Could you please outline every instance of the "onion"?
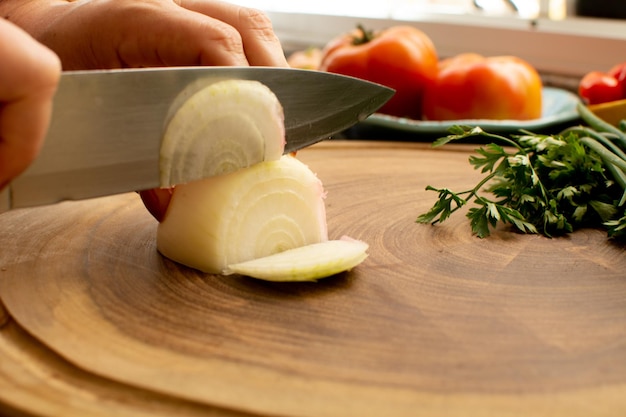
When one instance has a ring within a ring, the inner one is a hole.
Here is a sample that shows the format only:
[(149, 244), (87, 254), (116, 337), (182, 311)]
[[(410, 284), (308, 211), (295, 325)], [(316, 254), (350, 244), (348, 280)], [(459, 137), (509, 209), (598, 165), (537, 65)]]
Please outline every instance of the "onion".
[(274, 94), (264, 85), (256, 81), (230, 80), (215, 83), (195, 93), (179, 107), (168, 124), (161, 148), (161, 170), (163, 187), (175, 184), (168, 207), (157, 228), (157, 250), (167, 258), (201, 271), (216, 274), (242, 274), (271, 281), (296, 281), (315, 280), (351, 269), (366, 258), (367, 243), (345, 238), (329, 242), (324, 201), (325, 194), (322, 183), (310, 169), (292, 155), (284, 155), (284, 120), (282, 107)]
[(270, 281), (310, 281), (334, 275), (340, 272), (349, 270), (361, 263), (367, 256), (368, 243), (345, 237), (339, 240), (332, 240), (300, 247), (282, 252), (262, 258), (231, 265), (226, 269), (226, 274), (236, 273)]
[(268, 87), (257, 81), (241, 80), (224, 80), (209, 85), (196, 92), (182, 103), (170, 119), (165, 130), (161, 146), (160, 160), (161, 186), (168, 187), (181, 183), (230, 172), (264, 161), (278, 160), (283, 153), (285, 141), (284, 118), (282, 107), (274, 94)]
[(263, 257), (291, 249), (327, 240), (326, 218), (322, 183), (308, 167), (294, 157), (284, 156), (276, 161), (264, 162), (227, 174), (176, 186), (165, 217), (157, 228), (157, 248), (164, 256), (183, 264), (205, 272), (221, 274), (228, 270), (229, 265)]

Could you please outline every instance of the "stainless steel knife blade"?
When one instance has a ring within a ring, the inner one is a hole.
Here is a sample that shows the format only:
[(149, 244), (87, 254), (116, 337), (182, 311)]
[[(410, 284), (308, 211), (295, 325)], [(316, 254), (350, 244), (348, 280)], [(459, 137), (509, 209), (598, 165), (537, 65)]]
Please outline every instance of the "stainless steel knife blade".
[(393, 95), (393, 90), (380, 85), (344, 76), (319, 71), (265, 67), (181, 67), (171, 68), (83, 71), (63, 72), (54, 100), (52, 120), (42, 151), (33, 165), (0, 194), (0, 212), (12, 208), (49, 204), (65, 200), (75, 200), (159, 187), (159, 155), (162, 136), (169, 116), (178, 103), (194, 90), (224, 79), (238, 79), (257, 80), (268, 86), (276, 95), (284, 108), (287, 146), (286, 152), (298, 150), (342, 131), (373, 113)]

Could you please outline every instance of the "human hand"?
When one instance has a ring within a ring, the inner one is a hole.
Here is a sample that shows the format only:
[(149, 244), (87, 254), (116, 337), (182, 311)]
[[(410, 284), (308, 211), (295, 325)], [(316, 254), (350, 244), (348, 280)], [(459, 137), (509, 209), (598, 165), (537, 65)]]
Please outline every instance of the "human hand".
[[(11, 18), (58, 54), (65, 70), (168, 66), (193, 66), (197, 65), (230, 66), (288, 66), (283, 50), (267, 16), (262, 12), (216, 0), (24, 0), (5, 0), (0, 3), (0, 11)], [(170, 189), (154, 189), (140, 192), (146, 206), (157, 219), (161, 218), (168, 206), (171, 193)]]
[(0, 100), (0, 189), (4, 188), (10, 181), (28, 167), (38, 153), (48, 127), (52, 105), (52, 99), (60, 74), (60, 63), (58, 57), (19, 28), (0, 18)]
[(21, 26), (25, 28), (37, 39), (55, 51), (61, 59), (65, 70), (168, 66), (216, 65), (224, 66), (288, 66), (279, 41), (274, 33), (268, 17), (263, 12), (215, 0), (116, 0), (78, 1), (56, 0), (41, 1), (5, 0), (2, 11), (11, 13), (11, 17)]

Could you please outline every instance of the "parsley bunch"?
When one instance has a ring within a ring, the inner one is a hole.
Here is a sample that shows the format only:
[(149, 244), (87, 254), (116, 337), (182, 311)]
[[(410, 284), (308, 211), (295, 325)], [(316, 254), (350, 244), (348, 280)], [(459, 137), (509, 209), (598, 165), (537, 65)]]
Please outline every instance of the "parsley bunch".
[(492, 142), (476, 150), (477, 154), (470, 157), (469, 163), (486, 175), (473, 189), (457, 192), (444, 188), (436, 188), (430, 185), (425, 188), (438, 193), (439, 198), (430, 210), (417, 218), (417, 222), (434, 224), (445, 220), (453, 213), (472, 200), (476, 205), (467, 212), (473, 233), (482, 238), (490, 235), (490, 230), (499, 223), (510, 224), (523, 233), (540, 233), (548, 237), (565, 234), (582, 227), (602, 227), (606, 229), (609, 237), (626, 237), (626, 121), (622, 121), (619, 128), (603, 122), (580, 103), (578, 110), (583, 120), (589, 126), (577, 126), (566, 129), (556, 135), (540, 135), (525, 131), (507, 137), (486, 132), (479, 127), (453, 126), (448, 136), (438, 139), (432, 146), (441, 146), (449, 142), (475, 136), (486, 138)]

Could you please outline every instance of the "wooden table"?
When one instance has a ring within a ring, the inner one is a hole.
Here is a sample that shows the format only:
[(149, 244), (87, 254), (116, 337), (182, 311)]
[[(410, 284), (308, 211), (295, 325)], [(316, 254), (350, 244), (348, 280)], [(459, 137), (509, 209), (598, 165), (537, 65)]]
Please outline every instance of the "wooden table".
[(352, 271), (315, 283), (271, 283), (244, 278), (203, 275), (160, 257), (155, 248), (155, 224), (135, 194), (9, 212), (0, 216), (0, 344), (0, 411), (33, 415), (200, 416), (462, 416), (613, 416), (626, 414), (626, 246), (609, 241), (602, 230), (581, 230), (567, 237), (551, 239), (500, 229), (487, 240), (472, 236), (467, 218), (460, 214), (437, 226), (415, 224), (415, 218), (434, 203), (436, 195), (423, 189), (428, 184), (461, 190), (474, 185), (479, 175), (467, 162), (471, 147), (454, 145), (434, 150), (428, 144), (348, 141), (330, 141), (299, 152), (299, 157), (318, 174), (326, 186), (328, 223), (331, 238), (346, 234), (370, 243), (369, 258)]

